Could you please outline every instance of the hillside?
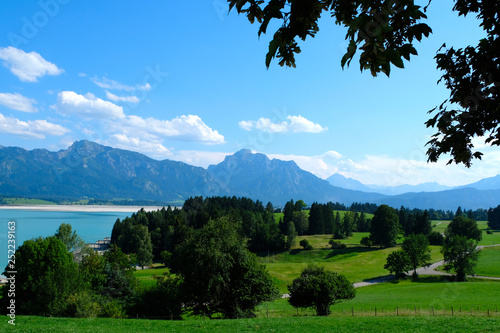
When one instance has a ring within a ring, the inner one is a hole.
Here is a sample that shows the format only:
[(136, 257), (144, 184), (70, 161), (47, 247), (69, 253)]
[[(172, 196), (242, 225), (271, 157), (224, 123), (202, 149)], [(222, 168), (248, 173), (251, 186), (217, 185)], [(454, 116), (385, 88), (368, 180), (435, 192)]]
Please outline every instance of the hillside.
[(40, 149), (29, 151), (19, 148), (0, 148), (0, 193), (5, 196), (27, 196), (49, 198), (67, 197), (72, 198), (89, 197), (103, 199), (127, 199), (172, 201), (186, 198), (192, 195), (224, 195), (228, 193), (219, 182), (202, 168), (168, 160), (157, 161), (138, 153), (108, 147), (87, 141), (77, 141), (66, 150), (56, 152)]
[(0, 195), (8, 197), (26, 197), (42, 199), (73, 199), (90, 198), (106, 200), (114, 199), (149, 200), (166, 203), (182, 201), (192, 196), (243, 196), (266, 203), (270, 200), (274, 205), (282, 206), (291, 199), (296, 200), (302, 199), (308, 204), (331, 201), (349, 205), (355, 202), (383, 203), (396, 207), (448, 209), (455, 210), (458, 206), (468, 209), (496, 207), (500, 202), (499, 176), (472, 184), (479, 188), (457, 188), (444, 191), (409, 193), (390, 196), (375, 192), (357, 181), (339, 176), (331, 178), (340, 186), (335, 186), (298, 167), (295, 162), (270, 159), (265, 154), (253, 153), (249, 150), (241, 150), (232, 155), (228, 155), (222, 162), (207, 169), (169, 160), (158, 161), (136, 152), (112, 148), (84, 140), (76, 142), (66, 150), (52, 152), (45, 149), (27, 150), (15, 147), (0, 147)]

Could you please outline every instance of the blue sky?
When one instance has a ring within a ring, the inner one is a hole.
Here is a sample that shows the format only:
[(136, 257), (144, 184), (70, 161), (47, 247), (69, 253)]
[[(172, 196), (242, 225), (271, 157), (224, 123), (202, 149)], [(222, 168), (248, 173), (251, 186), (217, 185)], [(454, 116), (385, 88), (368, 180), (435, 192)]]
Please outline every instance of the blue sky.
[(476, 43), (483, 34), (474, 17), (460, 18), (452, 10), (453, 0), (433, 1), (428, 12), (428, 23), (435, 32), (416, 47), (420, 55), (411, 59), (404, 70), (394, 69), (390, 78), (383, 76), (373, 78), (368, 71), (361, 73), (355, 59), (349, 68), (341, 70), (340, 60), (346, 49), (345, 30), (326, 16), (320, 23), (320, 31), (315, 38), (301, 43), (302, 53), (297, 56), (297, 68), (281, 68), (275, 60), (268, 71), (264, 62), (270, 36), (257, 37), (258, 25), (251, 25), (245, 17), (227, 13), (227, 2), (219, 0), (164, 1), (105, 1), (43, 0), (4, 2), (0, 15), (0, 145), (28, 148), (45, 148), (54, 151), (65, 149), (75, 141), (85, 139), (114, 147), (138, 151), (156, 159), (171, 159), (205, 167), (222, 161), (225, 156), (245, 147), (272, 157), (296, 161), (298, 165), (323, 179), (336, 172), (368, 184), (391, 185), (438, 182), (444, 185), (461, 185), (499, 174), (500, 151), (483, 146), (484, 161), (476, 161), (471, 169), (460, 166), (446, 166), (446, 157), (436, 164), (427, 164), (424, 146), (434, 132), (423, 125), (429, 116), (427, 112), (448, 97), (447, 89), (436, 83), (440, 76), (433, 58), (441, 45), (460, 47)]

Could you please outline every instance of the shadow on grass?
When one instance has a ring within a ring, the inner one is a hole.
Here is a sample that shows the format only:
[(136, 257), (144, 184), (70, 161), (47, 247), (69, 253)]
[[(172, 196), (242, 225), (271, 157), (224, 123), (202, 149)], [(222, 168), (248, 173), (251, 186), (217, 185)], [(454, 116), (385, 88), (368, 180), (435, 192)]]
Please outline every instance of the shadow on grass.
[(342, 255), (350, 257), (362, 253), (371, 252), (381, 250), (378, 248), (373, 248), (361, 247), (357, 246), (359, 247), (349, 247), (342, 249), (335, 249), (333, 250), (324, 257), (324, 259), (328, 259), (338, 255)]
[(408, 278), (410, 281), (420, 283), (434, 283), (451, 282), (455, 282), (455, 276), (451, 276), (439, 275), (437, 276), (419, 276), (415, 279), (413, 279), (410, 275)]

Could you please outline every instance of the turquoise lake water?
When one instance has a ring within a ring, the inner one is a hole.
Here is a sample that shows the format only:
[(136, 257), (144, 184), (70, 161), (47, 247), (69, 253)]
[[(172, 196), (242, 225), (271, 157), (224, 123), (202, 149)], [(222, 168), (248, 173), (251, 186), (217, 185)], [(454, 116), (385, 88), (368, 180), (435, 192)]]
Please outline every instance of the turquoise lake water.
[(16, 231), (15, 235), (16, 243), (16, 248), (20, 246), (26, 240), (38, 237), (45, 237), (54, 235), (59, 226), (63, 223), (71, 224), (73, 228), (82, 239), (87, 243), (96, 241), (111, 236), (111, 232), (114, 224), (118, 217), (122, 219), (133, 214), (129, 212), (68, 212), (46, 211), (37, 211), (17, 209), (2, 209), (0, 212), (0, 276), (8, 262), (7, 256), (8, 252), (7, 236), (8, 234), (8, 221), (16, 221)]

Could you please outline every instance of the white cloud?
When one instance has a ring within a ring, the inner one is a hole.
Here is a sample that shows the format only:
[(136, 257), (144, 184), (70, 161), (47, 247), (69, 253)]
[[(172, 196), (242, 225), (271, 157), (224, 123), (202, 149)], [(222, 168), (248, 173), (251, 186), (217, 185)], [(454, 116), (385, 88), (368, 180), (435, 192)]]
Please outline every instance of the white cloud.
[(111, 132), (120, 133), (137, 136), (150, 140), (160, 138), (171, 138), (183, 141), (197, 142), (208, 145), (225, 143), (224, 138), (218, 131), (212, 129), (203, 122), (199, 116), (193, 115), (183, 115), (170, 120), (161, 120), (153, 118), (143, 118), (135, 115), (131, 115), (119, 121), (114, 121), (109, 123), (109, 129)]
[(131, 91), (140, 90), (147, 91), (151, 89), (151, 85), (148, 83), (141, 85), (139, 84), (134, 86), (123, 84), (117, 81), (110, 79), (106, 77), (99, 78), (95, 76), (91, 78), (91, 81), (98, 86), (104, 89), (117, 90)]
[(0, 132), (5, 133), (17, 135), (25, 137), (33, 138), (38, 139), (44, 139), (47, 135), (56, 136), (60, 136), (65, 134), (69, 132), (69, 130), (60, 125), (48, 122), (44, 120), (22, 121), (18, 119), (10, 117), (6, 117), (0, 113)]
[(223, 161), (225, 157), (232, 154), (232, 153), (219, 152), (201, 151), (185, 150), (180, 151), (173, 151), (171, 156), (168, 158), (170, 159), (183, 162), (192, 165), (201, 167), (206, 168), (210, 165), (218, 164)]
[(58, 68), (55, 64), (47, 61), (39, 54), (35, 52), (27, 53), (19, 49), (10, 46), (5, 48), (0, 48), (0, 59), (3, 60), (3, 65), (7, 68), (23, 82), (37, 82), (37, 79), (46, 75), (58, 75), (64, 72), (63, 70)]
[(326, 178), (334, 173), (338, 172), (339, 168), (339, 164), (343, 157), (341, 154), (335, 151), (329, 151), (321, 155), (313, 156), (296, 155), (290, 154), (291, 155), (277, 154), (267, 154), (269, 158), (274, 158), (287, 161), (291, 161), (292, 160), (302, 169), (310, 172), (321, 178)]
[(137, 88), (140, 90), (147, 91), (151, 90), (152, 87), (151, 86), (149, 83), (147, 83), (143, 85), (137, 85)]
[(113, 147), (134, 151), (144, 154), (156, 159), (164, 159), (171, 156), (171, 151), (165, 147), (159, 142), (155, 142), (143, 140), (136, 137), (130, 137), (124, 134), (114, 134), (103, 144), (109, 145)]
[(250, 131), (254, 129), (259, 130), (266, 132), (273, 133), (285, 133), (289, 132), (296, 133), (319, 133), (327, 130), (329, 128), (324, 127), (305, 118), (300, 115), (298, 116), (292, 116), (290, 115), (286, 117), (288, 121), (284, 121), (279, 123), (273, 123), (271, 119), (262, 117), (255, 121), (240, 121), (239, 124), (240, 127), (245, 130)]
[(19, 111), (28, 112), (37, 112), (38, 110), (33, 104), (37, 104), (36, 100), (28, 98), (17, 93), (0, 93), (0, 105), (3, 105), (10, 109)]
[(299, 115), (300, 116), (289, 116), (286, 118), (290, 121), (288, 125), (290, 131), (294, 133), (306, 132), (311, 133), (319, 133), (327, 130), (328, 128), (312, 122), (303, 117)]
[(118, 96), (106, 90), (106, 97), (110, 100), (114, 101), (115, 102), (122, 102), (135, 103), (139, 103), (140, 99), (135, 96)]
[(433, 182), (449, 186), (458, 186), (473, 183), (483, 178), (492, 177), (499, 173), (498, 168), (500, 161), (500, 152), (485, 154), (482, 161), (476, 161), (469, 170), (461, 165), (447, 165), (447, 159), (434, 163), (428, 163), (424, 160), (396, 158), (385, 156), (366, 155), (362, 160), (354, 161), (333, 151), (314, 156), (267, 154), (271, 158), (277, 158), (283, 160), (293, 160), (302, 169), (310, 172), (323, 179), (327, 178), (333, 174), (338, 173), (346, 177), (355, 179), (365, 184), (389, 186), (396, 186), (405, 184), (416, 185), (422, 183)]
[(122, 107), (107, 101), (100, 99), (89, 93), (84, 96), (71, 91), (63, 91), (58, 94), (57, 100), (57, 104), (53, 105), (52, 107), (62, 114), (67, 115), (75, 114), (88, 119), (118, 119), (126, 117)]

